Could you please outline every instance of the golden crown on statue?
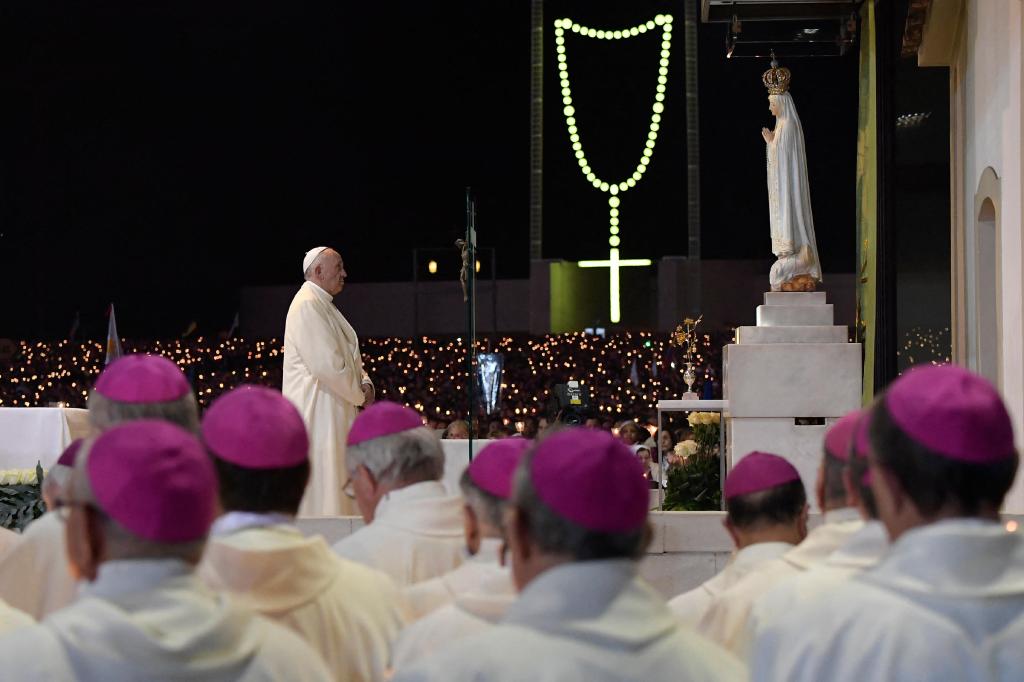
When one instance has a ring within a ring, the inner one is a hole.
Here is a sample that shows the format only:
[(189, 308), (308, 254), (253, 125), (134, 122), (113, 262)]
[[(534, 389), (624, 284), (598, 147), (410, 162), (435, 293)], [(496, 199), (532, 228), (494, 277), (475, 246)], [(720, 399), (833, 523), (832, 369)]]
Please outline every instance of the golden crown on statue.
[(784, 67), (779, 67), (778, 63), (773, 52), (772, 54), (771, 68), (763, 73), (762, 80), (764, 86), (768, 89), (769, 95), (777, 95), (785, 93), (788, 89), (792, 78), (790, 70)]

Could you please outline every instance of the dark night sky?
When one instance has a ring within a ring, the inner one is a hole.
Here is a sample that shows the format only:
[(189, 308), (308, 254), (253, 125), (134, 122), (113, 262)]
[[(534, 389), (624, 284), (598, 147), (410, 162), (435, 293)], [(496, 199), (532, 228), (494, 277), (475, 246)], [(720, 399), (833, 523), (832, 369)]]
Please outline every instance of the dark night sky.
[[(413, 247), (448, 247), (463, 228), (463, 189), (471, 183), (479, 198), (481, 244), (497, 248), (499, 277), (526, 277), (528, 269), (530, 3), (525, 0), (372, 3), (292, 2), (99, 1), (86, 4), (23, 0), (6, 4), (2, 33), (5, 83), (0, 174), (0, 275), (4, 300), (0, 336), (62, 336), (79, 309), (85, 333), (100, 334), (106, 302), (116, 301), (122, 335), (177, 334), (194, 318), (206, 332), (224, 329), (235, 312), (239, 286), (298, 283), (302, 252), (318, 242), (341, 246), (352, 282), (409, 279)], [(703, 256), (770, 259), (761, 126), (770, 124), (759, 60), (724, 60), (724, 25), (700, 27), (700, 76)], [(613, 3), (553, 0), (546, 4), (548, 54), (554, 57), (550, 23), (561, 13), (596, 26), (630, 26), (666, 10), (677, 17), (666, 114), (650, 171), (623, 199), (624, 254), (655, 257), (685, 253), (685, 130), (681, 1)], [(820, 251), (826, 271), (853, 271), (857, 87), (856, 55), (840, 59), (793, 60), (794, 92), (804, 126)], [(570, 67), (588, 154), (611, 171), (634, 166), (643, 145), (657, 64), (656, 40), (572, 45), (580, 55)], [(585, 183), (573, 161), (559, 107), (546, 115), (545, 256), (577, 259), (606, 250), (607, 211), (603, 196)], [(558, 75), (552, 58), (544, 74), (549, 83)]]

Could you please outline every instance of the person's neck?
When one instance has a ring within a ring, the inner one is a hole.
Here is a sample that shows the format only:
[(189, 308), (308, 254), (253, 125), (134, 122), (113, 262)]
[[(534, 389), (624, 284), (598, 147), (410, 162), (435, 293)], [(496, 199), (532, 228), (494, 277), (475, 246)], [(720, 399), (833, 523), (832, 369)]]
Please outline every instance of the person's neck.
[(571, 562), (570, 558), (564, 555), (544, 554), (539, 554), (526, 561), (513, 566), (513, 575), (517, 588), (520, 592), (535, 579), (544, 573), (554, 568)]
[(958, 520), (967, 521), (984, 521), (997, 523), (1001, 521), (998, 511), (989, 509), (981, 510), (973, 514), (967, 514), (959, 509), (947, 508), (941, 510), (937, 513), (926, 517), (917, 513), (904, 519), (889, 522), (885, 524), (893, 542), (908, 531), (946, 521)]
[(752, 545), (773, 542), (782, 542), (795, 545), (800, 543), (802, 539), (799, 529), (795, 526), (775, 525), (771, 526), (739, 531), (737, 533), (737, 549), (742, 549)]
[(307, 281), (316, 287), (321, 291), (332, 298), (336, 295), (334, 294), (330, 293), (326, 288), (319, 283), (314, 280), (310, 279)]

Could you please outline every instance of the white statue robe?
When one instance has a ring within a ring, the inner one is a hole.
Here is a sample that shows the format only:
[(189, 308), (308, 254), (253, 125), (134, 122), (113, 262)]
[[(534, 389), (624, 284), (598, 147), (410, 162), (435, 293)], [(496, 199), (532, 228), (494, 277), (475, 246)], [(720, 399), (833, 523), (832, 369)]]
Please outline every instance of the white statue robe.
[(549, 569), (530, 582), (497, 625), (462, 640), (396, 674), (395, 682), (494, 680), (498, 682), (549, 682), (572, 680), (591, 682), (621, 682), (625, 680), (745, 680), (745, 667), (727, 653), (677, 622), (661, 597), (637, 575), (637, 562), (625, 560), (597, 560), (565, 564)]
[(698, 631), (745, 660), (750, 643), (747, 639), (747, 621), (754, 602), (781, 582), (823, 561), (853, 534), (863, 526), (863, 521), (855, 508), (844, 508), (825, 513), (822, 524), (810, 532), (800, 544), (792, 548), (778, 559), (764, 563), (749, 573), (715, 598), (696, 627)]
[(0, 558), (0, 597), (11, 606), (27, 613), (37, 620), (71, 603), (76, 596), (77, 583), (71, 572), (65, 544), (65, 525), (56, 514), (51, 512), (43, 515), (29, 524), (19, 540), (8, 548)]
[(815, 236), (809, 189), (804, 138), (801, 123), (791, 96), (787, 93), (770, 96), (780, 107), (772, 141), (767, 143), (767, 171), (772, 250), (778, 259), (771, 269), (770, 278), (772, 290), (779, 291), (781, 284), (800, 275), (808, 275), (819, 282), (822, 278)]
[[(848, 581), (855, 575), (877, 564), (888, 550), (888, 536), (882, 523), (878, 521), (868, 521), (823, 561), (783, 581), (754, 602), (747, 621), (747, 650), (757, 640), (765, 629), (779, 620), (786, 620), (790, 610), (798, 605), (828, 599), (832, 591)], [(788, 622), (801, 628), (805, 624)]]
[(469, 566), (472, 570), (447, 583), (454, 593), (453, 601), (438, 608), (403, 630), (395, 646), (393, 666), (400, 671), (412, 664), (448, 647), (454, 642), (478, 633), (500, 621), (517, 596), (509, 569), (498, 564), (496, 559), (490, 563), (474, 561), (479, 554), (447, 577), (452, 577)]
[(355, 514), (355, 508), (341, 490), (346, 475), (345, 450), (348, 431), (364, 399), (361, 385), (370, 381), (363, 370), (358, 338), (354, 330), (334, 304), (332, 296), (314, 283), (306, 281), (296, 294), (288, 310), (285, 327), (282, 394), (296, 405), (308, 429), (310, 441), (311, 476), (300, 510), (300, 516), (333, 516)]
[(751, 671), (754, 680), (858, 682), (867, 680), (1008, 681), (1024, 679), (1024, 538), (1021, 533), (1008, 533), (999, 523), (957, 518), (908, 531), (892, 544), (889, 552), (875, 567), (858, 574), (824, 600), (795, 606), (785, 620), (768, 626), (754, 645)]
[(336, 680), (367, 682), (383, 679), (390, 664), (392, 644), (403, 624), (405, 616), (399, 592), (391, 580), (382, 573), (336, 556), (320, 536), (306, 538), (292, 525), (278, 525), (248, 527), (211, 537), (198, 573), (205, 583), (214, 590), (227, 592), (238, 603), (294, 631), (322, 657)]
[(726, 566), (717, 574), (696, 588), (676, 596), (667, 603), (679, 621), (689, 626), (696, 626), (717, 596), (732, 586), (749, 573), (765, 563), (779, 558), (793, 548), (793, 544), (782, 542), (765, 542), (749, 545), (736, 551)]
[(440, 481), (426, 481), (391, 491), (381, 499), (376, 508), (373, 521), (335, 544), (332, 549), (342, 557), (364, 564), (388, 574), (400, 588), (443, 575), (459, 566), (464, 558), (464, 535), (461, 497), (449, 495)]
[(478, 588), (481, 581), (489, 578), (496, 573), (503, 574), (510, 583), (509, 570), (500, 566), (500, 554), (503, 542), (500, 538), (483, 538), (476, 553), (455, 569), (443, 575), (411, 585), (402, 591), (412, 619), (418, 619), (443, 606), (450, 604), (460, 595)]
[(247, 681), (287, 680), (325, 682), (331, 679), (323, 661), (295, 633), (240, 608), (208, 591), (195, 577), (190, 566), (178, 560), (109, 561), (101, 565), (97, 580), (86, 587), (76, 603), (49, 616), (41, 624), (18, 629), (0, 638), (0, 660), (16, 663), (18, 680), (101, 680), (109, 682), (144, 680)]

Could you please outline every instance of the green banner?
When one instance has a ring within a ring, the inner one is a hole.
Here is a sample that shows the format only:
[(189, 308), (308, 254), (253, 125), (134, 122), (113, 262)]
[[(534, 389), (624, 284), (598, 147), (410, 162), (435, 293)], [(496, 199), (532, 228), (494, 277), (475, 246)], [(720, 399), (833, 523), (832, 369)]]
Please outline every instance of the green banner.
[(856, 185), (857, 201), (858, 278), (857, 293), (856, 337), (863, 347), (863, 392), (862, 399), (865, 405), (873, 398), (874, 389), (876, 290), (877, 216), (877, 198), (876, 41), (874, 1), (870, 0), (862, 6), (859, 79), (858, 147)]

